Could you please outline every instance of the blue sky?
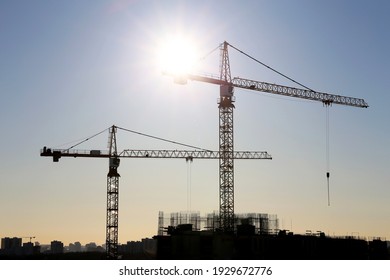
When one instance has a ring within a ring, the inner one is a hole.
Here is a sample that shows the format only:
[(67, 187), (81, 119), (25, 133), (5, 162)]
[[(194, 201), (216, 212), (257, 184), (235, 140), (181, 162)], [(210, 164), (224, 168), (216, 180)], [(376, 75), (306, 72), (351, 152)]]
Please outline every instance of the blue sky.
[[(390, 4), (386, 1), (127, 1), (6, 1), (0, 2), (0, 126), (1, 130), (0, 147), (2, 158), (0, 165), (0, 232), (2, 236), (37, 236), (37, 242), (46, 243), (54, 240), (104, 243), (107, 161), (90, 159), (62, 159), (58, 164), (38, 155), (43, 146), (65, 148), (114, 124), (126, 128), (213, 150), (218, 150), (218, 87), (190, 81), (186, 86), (175, 85), (169, 77), (162, 76), (156, 61), (159, 46), (168, 35), (177, 34), (191, 38), (201, 54), (206, 54), (225, 40), (256, 58), (315, 90), (362, 98), (371, 106), (367, 109), (333, 105), (330, 109), (330, 136), (331, 206), (327, 207), (325, 110), (321, 103), (279, 97), (236, 89), (235, 132), (235, 150), (267, 150), (273, 157), (273, 161), (235, 162), (235, 209), (237, 213), (255, 212), (277, 214), (280, 220), (280, 226), (298, 232), (322, 230), (327, 234), (390, 238), (389, 176), (390, 158), (389, 140), (390, 36)], [(187, 165), (182, 160), (149, 160), (123, 159), (120, 168), (120, 242), (154, 236), (157, 232), (158, 211), (174, 212), (187, 210)], [(191, 163), (191, 209), (206, 213), (218, 210), (218, 162), (204, 160)], [(232, 76), (295, 86), (231, 49), (230, 56)], [(118, 149), (177, 149), (181, 147), (119, 132)], [(199, 69), (218, 74), (218, 52), (214, 52), (199, 64)], [(87, 149), (106, 149), (107, 138), (105, 134), (79, 147)]]

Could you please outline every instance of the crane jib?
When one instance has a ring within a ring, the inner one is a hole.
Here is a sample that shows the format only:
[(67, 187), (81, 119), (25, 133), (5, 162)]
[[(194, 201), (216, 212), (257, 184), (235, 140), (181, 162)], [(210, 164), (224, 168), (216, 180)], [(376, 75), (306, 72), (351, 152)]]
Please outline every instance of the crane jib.
[(350, 106), (360, 107), (367, 108), (368, 104), (362, 99), (351, 97), (332, 94), (297, 88), (257, 81), (235, 77), (232, 81), (233, 86), (246, 89), (253, 90), (286, 96), (306, 99), (315, 101), (319, 101), (324, 103), (328, 105), (333, 104), (338, 104)]
[[(181, 150), (140, 150), (126, 149), (116, 155), (110, 155), (109, 151), (99, 150), (82, 150), (60, 149), (52, 149), (44, 147), (39, 155), (47, 157), (53, 157), (53, 161), (58, 162), (61, 157), (79, 157), (102, 158), (167, 158), (177, 158), (186, 159), (190, 158), (195, 159), (221, 159), (220, 151), (197, 150), (193, 151)], [(234, 151), (233, 155), (233, 159), (272, 159), (272, 156), (265, 151)]]
[[(337, 104), (365, 108), (370, 107), (364, 99), (338, 95), (305, 89), (292, 87), (281, 85), (258, 81), (236, 77), (233, 78), (231, 82), (224, 81), (213, 76), (205, 76), (188, 74), (181, 77), (181, 80), (191, 80), (213, 84), (223, 86), (229, 86), (268, 93), (281, 95), (291, 97), (304, 99), (322, 102), (326, 105)], [(166, 75), (174, 76), (172, 73), (163, 73)]]

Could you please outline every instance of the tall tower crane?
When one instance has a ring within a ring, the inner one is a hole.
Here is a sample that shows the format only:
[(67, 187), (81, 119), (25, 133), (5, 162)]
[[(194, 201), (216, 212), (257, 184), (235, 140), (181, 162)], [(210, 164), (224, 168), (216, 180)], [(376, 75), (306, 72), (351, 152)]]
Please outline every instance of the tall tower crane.
[[(109, 130), (109, 151), (99, 150), (87, 150), (65, 149), (53, 149), (45, 147), (42, 149), (40, 155), (44, 157), (52, 157), (54, 162), (58, 162), (61, 157), (68, 157), (109, 158), (109, 171), (107, 175), (107, 203), (106, 226), (106, 254), (108, 259), (116, 259), (118, 255), (118, 231), (119, 197), (119, 176), (118, 169), (120, 162), (120, 158), (179, 158), (188, 160), (197, 159), (219, 159), (223, 156), (218, 151), (200, 150), (195, 150), (191, 151), (183, 150), (138, 150), (126, 149), (118, 154), (116, 138), (117, 127), (114, 124)], [(237, 151), (231, 154), (231, 159), (273, 159), (268, 153), (263, 151)]]
[[(237, 77), (231, 78), (231, 74), (228, 51), (228, 46), (233, 48), (249, 57), (248, 55), (231, 45), (226, 41), (220, 45), (220, 68), (219, 78), (191, 74), (177, 75), (173, 73), (162, 73), (173, 77), (175, 82), (181, 84), (186, 84), (187, 80), (191, 80), (219, 85), (220, 89), (220, 97), (218, 101), (219, 115), (219, 151), (220, 155), (219, 164), (219, 192), (220, 200), (219, 204), (220, 224), (223, 231), (228, 233), (234, 231), (234, 162), (233, 131), (233, 112), (235, 99), (234, 94), (234, 87), (239, 88), (304, 99), (322, 102), (326, 107), (335, 104), (367, 108), (368, 104), (362, 99), (314, 91), (308, 88), (304, 89), (291, 87), (246, 79)], [(329, 179), (329, 172), (327, 176)]]

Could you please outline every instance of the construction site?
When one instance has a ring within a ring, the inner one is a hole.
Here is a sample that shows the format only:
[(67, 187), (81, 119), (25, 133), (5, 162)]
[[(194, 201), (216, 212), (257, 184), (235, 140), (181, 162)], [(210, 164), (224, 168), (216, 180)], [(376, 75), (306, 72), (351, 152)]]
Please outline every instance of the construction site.
[[(217, 212), (207, 214), (201, 217), (199, 212), (181, 212), (171, 213), (168, 217), (160, 210), (158, 220), (158, 236), (171, 235), (183, 231), (202, 231), (217, 232), (220, 228), (220, 220)], [(238, 232), (244, 229), (248, 224), (253, 228), (253, 234), (277, 234), (279, 230), (279, 223), (277, 215), (254, 213), (246, 213), (244, 214), (235, 214), (234, 224), (234, 228), (237, 228)]]
[(326, 236), (324, 232), (308, 232), (304, 234), (295, 234), (287, 230), (279, 230), (279, 222), (276, 215), (250, 213), (246, 214), (236, 214), (234, 220), (234, 234), (225, 234), (220, 230), (218, 213), (208, 214), (204, 217), (200, 217), (199, 213), (172, 213), (166, 218), (163, 212), (159, 212), (158, 235), (153, 238), (158, 242), (153, 256), (157, 259), (180, 259), (211, 260), (215, 259), (282, 260), (357, 260), (380, 259), (389, 259), (389, 254), (386, 242), (379, 239), (367, 240), (351, 236), (337, 237)]
[[(273, 214), (247, 213), (239, 214), (235, 212), (234, 160), (271, 160), (272, 156), (265, 151), (235, 151), (234, 146), (233, 113), (235, 106), (234, 88), (320, 102), (327, 108), (335, 104), (367, 109), (368, 105), (363, 99), (314, 91), (255, 59), (227, 42), (223, 42), (217, 49), (220, 53), (219, 76), (211, 76), (165, 72), (164, 75), (172, 77), (175, 83), (183, 85), (189, 80), (212, 84), (219, 86), (218, 108), (219, 112), (219, 151), (213, 151), (137, 132), (114, 125), (108, 129), (109, 133), (108, 150), (77, 150), (75, 145), (67, 149), (55, 149), (44, 147), (39, 155), (46, 157), (52, 157), (54, 162), (66, 157), (74, 158), (81, 157), (110, 159), (107, 177), (106, 232), (106, 258), (111, 259), (118, 259), (119, 209), (119, 171), (120, 161), (125, 158), (138, 158), (149, 159), (164, 158), (168, 159), (177, 158), (189, 161), (201, 159), (216, 159), (219, 163), (219, 186), (218, 211), (201, 216), (199, 212), (178, 212), (167, 215), (160, 211), (158, 218), (158, 233), (153, 238), (158, 242), (154, 258), (161, 259), (387, 259), (388, 255), (386, 242), (379, 240), (367, 240), (355, 238), (338, 238), (326, 236), (322, 231), (311, 234), (296, 234), (280, 228), (277, 215)], [(271, 70), (298, 84), (301, 88), (297, 88), (240, 78), (231, 76), (228, 48), (233, 49), (261, 64)], [(116, 133), (118, 129), (172, 143), (190, 147), (192, 150), (140, 150), (126, 149), (120, 152), (117, 148)], [(325, 176), (329, 186), (330, 170), (326, 169)]]

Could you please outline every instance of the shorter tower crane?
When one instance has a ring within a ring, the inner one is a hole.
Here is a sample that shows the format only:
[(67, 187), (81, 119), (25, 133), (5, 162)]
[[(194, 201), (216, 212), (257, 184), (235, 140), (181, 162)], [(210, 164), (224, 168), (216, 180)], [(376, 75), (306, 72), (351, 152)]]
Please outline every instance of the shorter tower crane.
[[(116, 139), (117, 126), (114, 125), (109, 128), (109, 150), (86, 150), (64, 149), (53, 149), (45, 147), (42, 149), (40, 155), (46, 157), (52, 157), (54, 162), (59, 162), (59, 158), (68, 157), (109, 158), (109, 171), (107, 175), (107, 205), (106, 228), (106, 254), (108, 259), (116, 259), (118, 256), (118, 240), (119, 186), (119, 176), (118, 169), (120, 162), (120, 158), (166, 158), (187, 159), (220, 159), (222, 154), (218, 151), (212, 151), (203, 149), (190, 151), (184, 150), (138, 150), (126, 149), (118, 153)], [(233, 155), (233, 159), (273, 159), (266, 151), (235, 151)], [(127, 129), (119, 128), (128, 131)]]
[(31, 243), (32, 239), (35, 239), (37, 237), (33, 236), (29, 236), (27, 237), (21, 237), (22, 239), (25, 238), (29, 238), (29, 242)]

